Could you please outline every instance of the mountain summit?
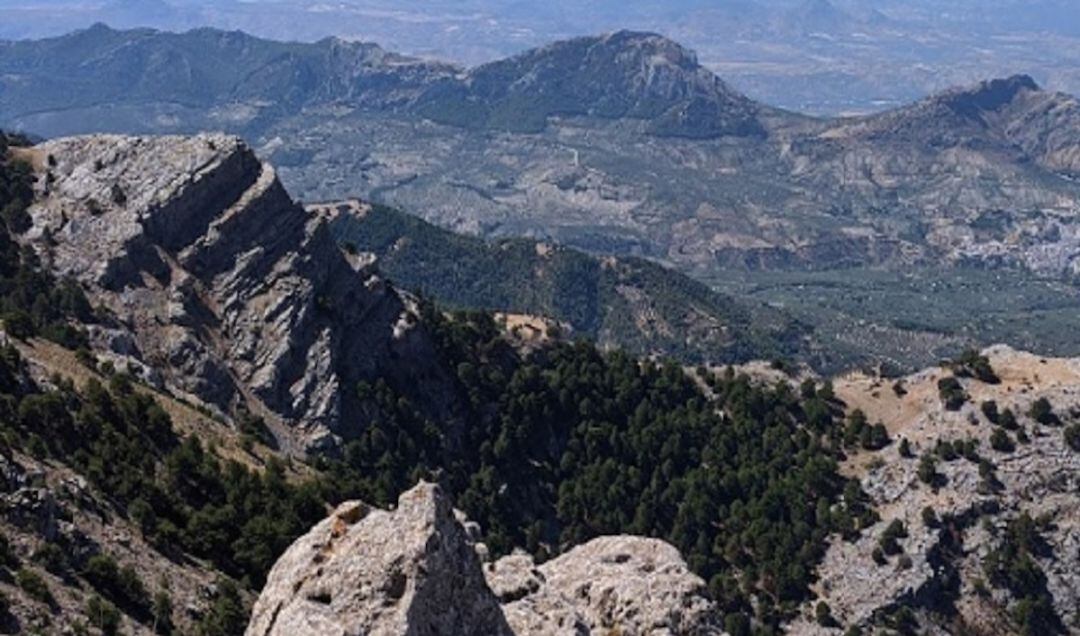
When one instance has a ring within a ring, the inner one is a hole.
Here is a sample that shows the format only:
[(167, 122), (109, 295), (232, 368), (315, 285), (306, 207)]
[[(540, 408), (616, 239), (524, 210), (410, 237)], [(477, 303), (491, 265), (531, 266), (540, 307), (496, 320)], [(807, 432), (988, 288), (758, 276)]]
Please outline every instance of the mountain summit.
[[(0, 88), (6, 95), (0, 107), (0, 122), (27, 112), (38, 113), (134, 100), (155, 105), (159, 115), (138, 130), (164, 125), (171, 130), (199, 130), (227, 125), (242, 132), (260, 131), (268, 122), (312, 108), (336, 107), (402, 115), (417, 114), (437, 122), (467, 127), (529, 132), (543, 130), (549, 117), (585, 115), (608, 119), (641, 119), (652, 134), (704, 138), (726, 135), (763, 136), (754, 105), (699, 64), (693, 53), (656, 34), (623, 32), (562, 42), (467, 71), (390, 53), (373, 44), (330, 38), (313, 43), (273, 42), (237, 32), (202, 29), (177, 34), (144, 29), (120, 31), (100, 25), (50, 40), (5, 43), (0, 48)], [(45, 133), (69, 133), (71, 129), (49, 130)], [(40, 129), (50, 126), (27, 122), (28, 126)], [(124, 115), (113, 111), (112, 123)]]
[(543, 129), (549, 117), (582, 115), (610, 119), (630, 118), (648, 121), (648, 132), (664, 135), (692, 137), (712, 137), (721, 135), (758, 136), (765, 134), (753, 104), (699, 64), (696, 54), (657, 34), (622, 31), (607, 35), (567, 40), (477, 68), (466, 74), (464, 81), (442, 86), (425, 94), (417, 108), (422, 114), (445, 123), (535, 132)]

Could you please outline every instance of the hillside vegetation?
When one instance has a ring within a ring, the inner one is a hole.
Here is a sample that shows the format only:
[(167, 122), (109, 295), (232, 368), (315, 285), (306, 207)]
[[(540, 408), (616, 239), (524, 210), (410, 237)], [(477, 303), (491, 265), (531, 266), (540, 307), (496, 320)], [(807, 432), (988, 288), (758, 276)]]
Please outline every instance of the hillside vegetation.
[(571, 326), (574, 335), (589, 338), (605, 348), (619, 347), (640, 355), (664, 354), (690, 363), (722, 363), (761, 359), (809, 357), (809, 331), (797, 322), (768, 307), (716, 293), (703, 284), (652, 262), (635, 258), (598, 258), (575, 250), (524, 239), (485, 240), (453, 233), (388, 207), (376, 205), (362, 214), (341, 214), (331, 227), (345, 249), (375, 254), (380, 269), (402, 288), (416, 290), (448, 306), (546, 316)]

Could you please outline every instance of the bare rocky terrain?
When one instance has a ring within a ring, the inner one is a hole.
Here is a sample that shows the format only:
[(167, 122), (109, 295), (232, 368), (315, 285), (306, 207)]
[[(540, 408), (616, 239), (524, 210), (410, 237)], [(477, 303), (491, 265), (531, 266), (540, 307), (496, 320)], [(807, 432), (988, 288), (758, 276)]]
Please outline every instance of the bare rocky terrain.
[[(1067, 443), (1063, 428), (1080, 414), (1080, 364), (1074, 359), (1045, 358), (997, 346), (984, 352), (1001, 381), (992, 385), (973, 378), (962, 381), (968, 399), (960, 409), (947, 409), (939, 395), (937, 381), (953, 374), (939, 367), (890, 382), (857, 374), (836, 381), (836, 394), (852, 409), (861, 409), (871, 422), (883, 422), (895, 442), (884, 450), (853, 455), (846, 469), (859, 478), (882, 520), (856, 541), (834, 540), (819, 570), (817, 590), (840, 626), (887, 625), (901, 608), (909, 607), (932, 633), (951, 633), (958, 628), (986, 634), (1009, 634), (1008, 619), (1019, 601), (987, 566), (990, 556), (1014, 531), (1011, 525), (1023, 515), (1039, 521), (1040, 547), (1033, 556), (1060, 624), (1045, 623), (1046, 633), (1079, 631), (1080, 533), (1080, 454)], [(874, 554), (887, 527), (899, 519), (905, 529), (899, 555), (877, 560)], [(1017, 415), (1019, 427), (1007, 433), (987, 417), (982, 405), (990, 402)], [(791, 625), (794, 633), (839, 633), (816, 624), (812, 607), (806, 608), (806, 618)], [(1041, 423), (1028, 416), (1034, 402), (1047, 398), (1057, 416), (1054, 422)], [(962, 457), (942, 450), (942, 443), (974, 442), (975, 452)], [(928, 484), (921, 473), (922, 455), (934, 458), (937, 474)], [(908, 440), (912, 452), (906, 456), (901, 453), (900, 439)], [(993, 437), (1008, 436), (1008, 444), (994, 443)]]

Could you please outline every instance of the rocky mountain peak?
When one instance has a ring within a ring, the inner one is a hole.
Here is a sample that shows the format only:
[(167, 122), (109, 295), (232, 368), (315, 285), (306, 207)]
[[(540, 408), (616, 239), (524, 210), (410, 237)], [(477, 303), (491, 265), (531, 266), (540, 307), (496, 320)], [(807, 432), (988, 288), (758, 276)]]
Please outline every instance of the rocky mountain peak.
[(461, 526), (455, 518), (448, 498), (438, 486), (422, 483), (400, 496), (395, 511), (375, 510), (358, 501), (340, 505), (333, 514), (292, 545), (273, 567), (246, 632), (247, 636), (338, 634), (477, 634), (510, 634), (497, 602), (485, 583), (478, 558)]
[(696, 53), (674, 41), (657, 33), (622, 30), (598, 37), (598, 45), (612, 49), (617, 55), (616, 62), (625, 63), (629, 61), (654, 65), (659, 63), (672, 65), (691, 72), (695, 72), (701, 69)]
[(981, 113), (989, 111), (996, 111), (1012, 102), (1024, 92), (1041, 90), (1033, 78), (1027, 75), (1015, 75), (1007, 78), (995, 79), (984, 81), (973, 87), (949, 92), (937, 97), (941, 102), (957, 113), (970, 117), (976, 117)]
[(39, 200), (30, 210), (31, 226), (24, 238), (54, 273), (77, 280), (95, 304), (106, 308), (112, 319), (92, 330), (95, 348), (108, 352), (120, 365), (144, 369), (147, 379), (226, 415), (241, 409), (265, 415), (283, 442), (300, 450), (329, 445), (350, 434), (349, 427), (363, 426), (356, 382), (379, 375), (399, 376), (402, 386), (414, 385), (405, 378), (418, 371), (440, 385), (428, 342), (418, 329), (408, 301), (383, 281), (375, 270), (339, 249), (321, 217), (309, 213), (290, 199), (271, 166), (258, 160), (250, 148), (236, 137), (213, 134), (190, 137), (129, 137), (100, 135), (53, 140), (32, 149), (43, 177)]
[(459, 84), (439, 84), (420, 98), (414, 108), (421, 114), (439, 122), (465, 126), (530, 131), (541, 131), (553, 117), (570, 116), (641, 121), (646, 132), (658, 135), (703, 138), (722, 136), (763, 136), (765, 130), (757, 118), (757, 107), (699, 64), (695, 54), (670, 40), (656, 34), (622, 31), (603, 36), (570, 39), (470, 70)]

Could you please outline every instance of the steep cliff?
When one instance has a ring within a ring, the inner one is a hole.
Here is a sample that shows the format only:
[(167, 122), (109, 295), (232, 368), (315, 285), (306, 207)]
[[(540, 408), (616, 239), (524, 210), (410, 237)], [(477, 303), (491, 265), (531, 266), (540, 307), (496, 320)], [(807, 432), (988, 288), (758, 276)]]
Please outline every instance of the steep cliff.
[(40, 145), (33, 150), (43, 172), (39, 201), (31, 208), (32, 227), (24, 236), (52, 272), (76, 279), (110, 319), (92, 330), (93, 343), (173, 391), (228, 416), (244, 409), (265, 417), (287, 449), (329, 448), (363, 426), (362, 407), (354, 388), (360, 380), (383, 376), (408, 392), (414, 378), (425, 378), (425, 395), (417, 398), (448, 421), (450, 400), (441, 399), (442, 374), (422, 330), (417, 329), (410, 303), (365, 263), (340, 251), (322, 220), (291, 201), (270, 165), (260, 162), (242, 141), (221, 134), (191, 137), (136, 137), (96, 136), (61, 139)]

